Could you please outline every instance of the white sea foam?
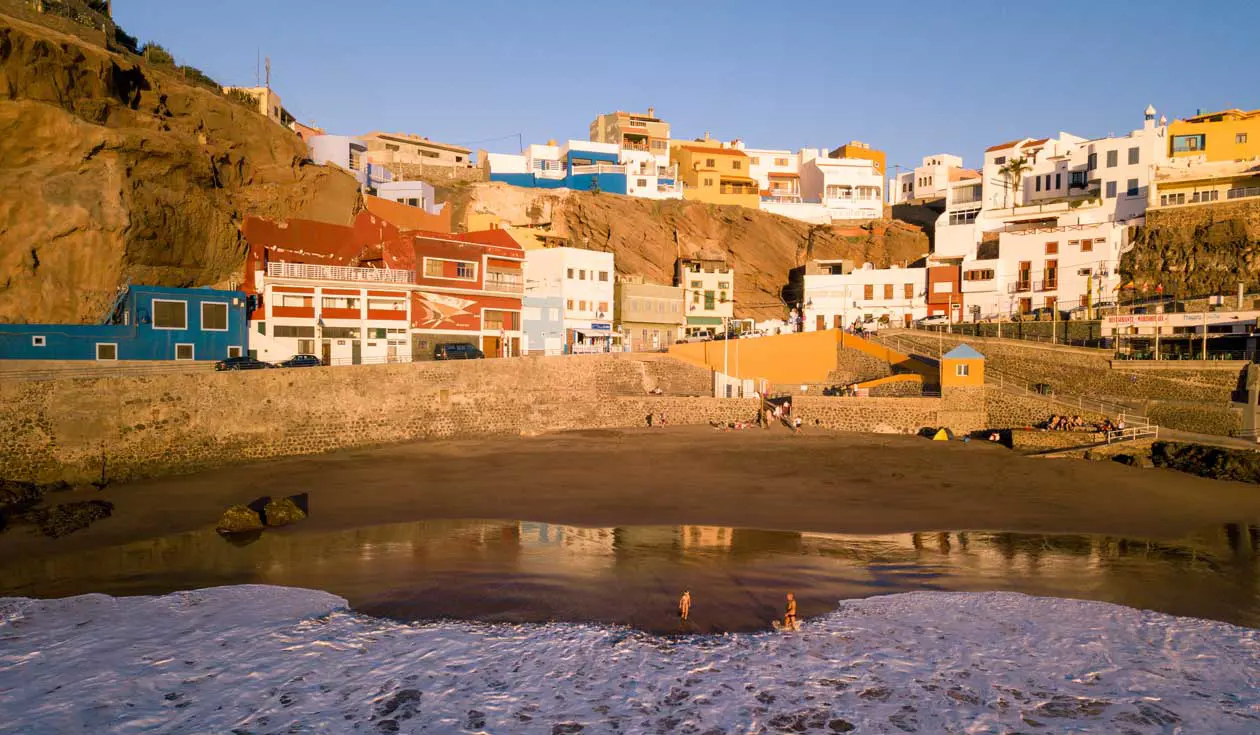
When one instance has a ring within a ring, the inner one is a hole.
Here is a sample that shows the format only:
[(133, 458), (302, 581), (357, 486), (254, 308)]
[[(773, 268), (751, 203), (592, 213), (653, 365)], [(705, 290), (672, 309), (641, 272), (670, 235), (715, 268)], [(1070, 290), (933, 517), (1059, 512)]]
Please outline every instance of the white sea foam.
[(355, 614), (340, 598), (320, 592), (261, 586), (236, 586), (156, 597), (117, 598), (95, 595), (52, 601), (0, 599), (0, 733), (279, 732), (703, 733), (800, 732), (920, 733), (1029, 731), (1135, 733), (1260, 733), (1260, 631), (1208, 621), (1174, 617), (1105, 604), (1000, 593), (912, 593), (848, 602), (797, 632), (661, 639), (609, 625), (402, 624)]

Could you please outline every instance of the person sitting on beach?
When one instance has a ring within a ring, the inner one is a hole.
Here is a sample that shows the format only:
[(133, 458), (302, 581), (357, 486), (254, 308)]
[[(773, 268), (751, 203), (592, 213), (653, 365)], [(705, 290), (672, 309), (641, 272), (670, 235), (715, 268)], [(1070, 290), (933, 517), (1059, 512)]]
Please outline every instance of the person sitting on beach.
[(794, 433), (799, 433), (802, 424), (802, 420), (799, 416), (793, 419), (793, 429)]
[(679, 601), (679, 611), (680, 619), (684, 622), (688, 620), (691, 603), (691, 596), (689, 590), (686, 590), (682, 595)]
[(786, 596), (786, 602), (784, 620), (784, 628), (791, 630), (795, 629), (797, 622), (797, 605), (793, 592), (788, 592)]

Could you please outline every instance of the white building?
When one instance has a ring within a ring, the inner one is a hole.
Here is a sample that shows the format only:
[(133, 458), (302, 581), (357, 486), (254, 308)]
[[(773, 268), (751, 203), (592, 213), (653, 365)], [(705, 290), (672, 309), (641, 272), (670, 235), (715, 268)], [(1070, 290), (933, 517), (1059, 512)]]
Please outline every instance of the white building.
[(870, 263), (845, 274), (841, 261), (819, 261), (818, 265), (832, 273), (804, 275), (803, 331), (815, 331), (844, 328), (859, 322), (879, 326), (906, 326), (928, 315), (926, 295), (927, 268), (891, 268), (877, 269)]
[[(1154, 167), (1166, 157), (1165, 127), (1157, 123), (1153, 106), (1145, 110), (1143, 127), (1124, 136), (1088, 139), (1062, 132), (1051, 138), (1014, 140), (986, 149), (979, 183), (969, 178), (950, 182), (946, 192), (946, 211), (937, 219), (934, 259), (962, 258), (962, 288), (969, 314), (985, 317), (1004, 316), (1046, 308), (1066, 310), (1115, 300), (1121, 253), (1129, 247), (1125, 239), (1130, 225), (1142, 224)], [(1013, 176), (1009, 164), (1016, 159), (1023, 161), (1023, 170)]]
[(624, 148), (612, 143), (570, 140), (564, 143), (530, 144), (522, 154), (485, 153), (490, 180), (531, 188), (564, 188), (582, 191), (598, 190), (602, 192), (656, 199), (677, 199), (682, 197), (682, 185), (678, 179), (676, 166), (660, 164), (660, 154), (634, 148)]
[(614, 258), (612, 253), (566, 247), (527, 250), (525, 260), (526, 298), (558, 298), (563, 309), (561, 319), (566, 350), (570, 353), (601, 352), (619, 349), (620, 336), (613, 332), (614, 274)]
[(950, 173), (963, 169), (963, 159), (959, 156), (948, 154), (936, 154), (922, 158), (922, 164), (914, 169), (898, 175), (890, 181), (888, 200), (890, 204), (898, 204), (912, 200), (920, 201), (943, 198), (951, 181), (955, 180)]
[(828, 224), (832, 222), (878, 219), (883, 216), (883, 177), (874, 161), (854, 158), (830, 158), (824, 150), (805, 148), (796, 153), (780, 149), (748, 149), (736, 140), (734, 146), (744, 151), (750, 160), (750, 174), (760, 185), (762, 210), (816, 224)]
[(436, 197), (434, 187), (425, 181), (393, 181), (378, 183), (375, 187), (377, 197), (419, 208), (430, 214), (439, 214), (442, 208), (436, 202)]
[(674, 285), (682, 287), (686, 322), (684, 332), (687, 337), (712, 336), (724, 333), (730, 320), (734, 317), (735, 285), (735, 272), (723, 258), (702, 257), (680, 258), (676, 263)]

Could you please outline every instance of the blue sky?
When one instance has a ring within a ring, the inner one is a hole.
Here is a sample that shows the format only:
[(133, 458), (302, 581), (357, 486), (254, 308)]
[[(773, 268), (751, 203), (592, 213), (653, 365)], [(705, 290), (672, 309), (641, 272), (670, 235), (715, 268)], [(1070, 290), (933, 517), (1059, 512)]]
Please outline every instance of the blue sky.
[(1260, 86), (1253, 77), (1260, 54), (1260, 1), (1220, 0), (1191, 6), (1171, 0), (1026, 2), (967, 0), (844, 2), (837, 0), (789, 2), (595, 2), (499, 0), (425, 1), (345, 0), (114, 0), (116, 21), (141, 41), (154, 40), (224, 84), (254, 84), (257, 53), (272, 57), (272, 81), (289, 111), (334, 133), (357, 134), (380, 128), (501, 152), (516, 151), (518, 133), (526, 143), (585, 137), (594, 115), (619, 109), (642, 112), (650, 105), (673, 126), (674, 138), (694, 138), (707, 131), (721, 139), (741, 138), (751, 147), (832, 147), (856, 138), (888, 151), (889, 163), (914, 166), (923, 155), (949, 151), (975, 166), (984, 147), (1013, 138), (1068, 132), (1091, 137), (1137, 129), (1148, 102), (1172, 119), (1203, 109), (1260, 107)]

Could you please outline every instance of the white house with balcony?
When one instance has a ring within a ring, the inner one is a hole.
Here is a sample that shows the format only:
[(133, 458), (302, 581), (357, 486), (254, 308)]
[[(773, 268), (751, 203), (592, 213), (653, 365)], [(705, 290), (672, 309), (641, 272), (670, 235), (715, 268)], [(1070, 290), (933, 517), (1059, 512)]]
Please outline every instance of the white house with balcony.
[[(566, 247), (527, 250), (525, 264), (525, 296), (530, 302), (552, 300), (561, 307), (560, 326), (563, 331), (563, 349), (568, 354), (597, 352), (620, 351), (621, 336), (613, 331), (615, 270), (613, 253)], [(528, 333), (534, 326), (526, 323), (525, 329)]]
[(874, 161), (854, 158), (830, 158), (825, 150), (804, 148), (795, 153), (781, 149), (751, 149), (736, 140), (735, 145), (749, 157), (750, 176), (757, 180), (760, 188), (762, 210), (816, 224), (827, 224), (837, 221), (860, 221), (880, 218), (883, 214), (883, 177)]
[(521, 154), (486, 153), (485, 158), (490, 180), (528, 188), (563, 188), (581, 191), (595, 191), (657, 199), (682, 198), (682, 189), (675, 166), (661, 164), (659, 155), (636, 147), (626, 148), (613, 143), (570, 140), (561, 145), (552, 142), (545, 145), (532, 144)]
[(415, 280), (413, 271), (404, 270), (305, 264), (274, 261), (255, 271), (254, 277), (262, 308), (251, 316), (250, 352), (258, 359), (268, 362), (283, 361), (297, 354), (313, 354), (329, 364), (379, 363), (411, 360), (409, 329), (411, 321), (411, 300), (409, 296)]
[(683, 306), (686, 319), (684, 334), (688, 337), (713, 336), (725, 333), (734, 314), (735, 288), (735, 269), (727, 263), (724, 258), (701, 255), (688, 258), (679, 258), (676, 262), (674, 285), (682, 288)]
[(846, 328), (860, 322), (874, 328), (881, 326), (906, 326), (928, 315), (928, 307), (926, 297), (927, 269), (894, 267), (879, 269), (869, 263), (850, 271), (844, 261), (819, 261), (815, 264), (824, 272), (804, 275), (803, 332)]

